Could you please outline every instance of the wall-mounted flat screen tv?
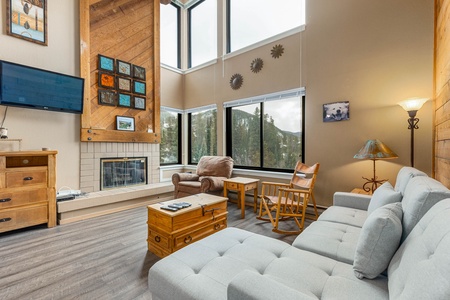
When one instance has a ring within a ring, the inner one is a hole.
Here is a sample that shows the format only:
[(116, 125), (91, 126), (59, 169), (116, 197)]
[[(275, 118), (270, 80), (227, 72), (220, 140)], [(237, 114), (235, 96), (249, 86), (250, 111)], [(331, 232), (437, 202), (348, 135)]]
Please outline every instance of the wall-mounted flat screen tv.
[(83, 102), (84, 80), (85, 79), (36, 68), (0, 60), (0, 104), (3, 105), (54, 111), (82, 114), (83, 110)]

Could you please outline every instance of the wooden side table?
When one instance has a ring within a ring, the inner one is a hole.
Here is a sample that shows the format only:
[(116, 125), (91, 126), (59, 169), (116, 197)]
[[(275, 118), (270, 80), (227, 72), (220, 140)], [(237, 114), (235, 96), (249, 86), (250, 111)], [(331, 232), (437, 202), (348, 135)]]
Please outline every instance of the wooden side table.
[(245, 192), (248, 191), (253, 190), (254, 196), (254, 212), (256, 212), (257, 201), (258, 185), (259, 179), (246, 178), (242, 177), (236, 177), (224, 180), (224, 197), (227, 197), (228, 193), (228, 190), (238, 191), (238, 205), (241, 209), (241, 218), (245, 218)]

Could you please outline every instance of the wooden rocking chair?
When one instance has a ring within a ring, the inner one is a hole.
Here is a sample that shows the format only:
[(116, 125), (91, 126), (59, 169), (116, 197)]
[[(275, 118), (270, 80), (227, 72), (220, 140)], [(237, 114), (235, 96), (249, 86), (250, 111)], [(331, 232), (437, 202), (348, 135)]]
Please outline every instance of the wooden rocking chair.
[[(257, 219), (271, 222), (273, 226), (272, 231), (285, 234), (300, 234), (304, 227), (304, 222), (306, 218), (317, 220), (318, 213), (314, 196), (313, 190), (320, 164), (318, 163), (310, 167), (300, 162), (297, 162), (292, 178), (289, 184), (266, 182), (262, 182), (262, 194), (259, 196), (260, 200), (260, 207)], [(279, 222), (284, 221), (293, 218), (299, 230), (293, 231), (287, 231), (279, 228)], [(314, 217), (311, 217), (306, 211), (310, 200), (314, 211)]]

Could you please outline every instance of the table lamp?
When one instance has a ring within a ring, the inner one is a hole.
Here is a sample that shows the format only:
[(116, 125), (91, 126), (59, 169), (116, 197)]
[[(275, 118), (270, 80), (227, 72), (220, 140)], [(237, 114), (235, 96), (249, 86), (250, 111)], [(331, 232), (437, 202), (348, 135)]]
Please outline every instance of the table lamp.
[(378, 180), (376, 174), (375, 161), (381, 159), (391, 159), (398, 158), (398, 155), (395, 153), (387, 146), (377, 139), (372, 140), (368, 140), (362, 148), (358, 152), (353, 158), (360, 159), (369, 159), (373, 160), (373, 178), (370, 179), (365, 177), (361, 177), (367, 181), (363, 186), (364, 191), (373, 193), (377, 188), (377, 187), (386, 181), (388, 179)]

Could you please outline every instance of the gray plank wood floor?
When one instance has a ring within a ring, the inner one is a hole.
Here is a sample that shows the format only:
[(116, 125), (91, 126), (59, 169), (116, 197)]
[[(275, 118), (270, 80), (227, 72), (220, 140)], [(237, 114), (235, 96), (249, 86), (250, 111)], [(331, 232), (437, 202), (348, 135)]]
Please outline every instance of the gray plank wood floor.
[[(152, 299), (147, 289), (147, 276), (149, 268), (160, 258), (147, 251), (147, 207), (141, 207), (104, 216), (50, 228), (43, 225), (0, 234), (0, 300), (33, 299)], [(272, 232), (270, 223), (263, 222), (256, 219), (252, 208), (246, 207), (246, 219), (240, 219), (240, 211), (235, 204), (229, 203), (228, 225), (267, 235), (291, 243), (295, 237), (282, 235)]]

